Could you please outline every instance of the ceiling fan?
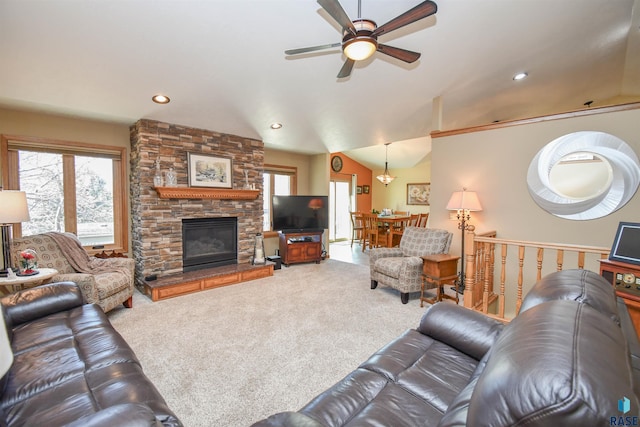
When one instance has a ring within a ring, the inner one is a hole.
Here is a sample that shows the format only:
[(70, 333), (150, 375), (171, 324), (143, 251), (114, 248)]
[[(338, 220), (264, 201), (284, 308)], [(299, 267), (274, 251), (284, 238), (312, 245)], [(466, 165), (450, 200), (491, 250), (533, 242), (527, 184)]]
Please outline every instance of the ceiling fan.
[(284, 51), (286, 55), (294, 55), (342, 46), (343, 51), (347, 59), (338, 74), (336, 78), (344, 78), (349, 76), (356, 61), (367, 59), (377, 51), (408, 63), (413, 63), (420, 57), (420, 53), (385, 45), (377, 41), (377, 37), (437, 13), (437, 4), (430, 0), (423, 2), (379, 27), (372, 20), (360, 18), (361, 1), (358, 0), (358, 19), (352, 21), (341, 6), (338, 0), (317, 0), (323, 9), (342, 27), (343, 37), (342, 42), (303, 48), (292, 49)]

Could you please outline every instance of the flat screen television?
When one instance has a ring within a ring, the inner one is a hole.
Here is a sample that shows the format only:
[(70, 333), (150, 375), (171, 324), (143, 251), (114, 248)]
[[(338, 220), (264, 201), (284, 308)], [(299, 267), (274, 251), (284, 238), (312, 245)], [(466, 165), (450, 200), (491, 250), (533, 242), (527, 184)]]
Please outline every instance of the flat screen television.
[(640, 265), (640, 223), (620, 222), (616, 234), (609, 257), (610, 260), (618, 261)]
[(287, 232), (321, 231), (328, 228), (328, 196), (303, 196), (299, 195), (285, 196), (277, 196), (272, 196), (273, 220), (273, 230)]

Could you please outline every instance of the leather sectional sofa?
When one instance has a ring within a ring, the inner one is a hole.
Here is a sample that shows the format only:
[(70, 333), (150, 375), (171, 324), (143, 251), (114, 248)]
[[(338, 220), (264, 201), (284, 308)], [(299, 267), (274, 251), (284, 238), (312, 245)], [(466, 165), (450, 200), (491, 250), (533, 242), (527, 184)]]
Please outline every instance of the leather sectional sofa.
[(0, 302), (11, 348), (1, 348), (0, 360), (3, 366), (13, 357), (13, 363), (0, 381), (0, 426), (71, 426), (75, 427), (122, 426), (181, 426), (181, 423), (169, 408), (155, 387), (144, 374), (142, 368), (133, 351), (110, 323), (100, 306), (96, 304), (85, 304), (79, 287), (71, 282), (44, 285), (6, 296)]
[(613, 287), (595, 273), (582, 270), (568, 270), (551, 274), (536, 284), (526, 297), (516, 318), (506, 325), (483, 315), (448, 302), (440, 302), (428, 308), (418, 327), (408, 331), (377, 352), (350, 374), (296, 412), (281, 412), (253, 425), (262, 427), (273, 426), (443, 426), (576, 426), (631, 425), (640, 413), (638, 397), (640, 364), (638, 339), (624, 304), (615, 294)]

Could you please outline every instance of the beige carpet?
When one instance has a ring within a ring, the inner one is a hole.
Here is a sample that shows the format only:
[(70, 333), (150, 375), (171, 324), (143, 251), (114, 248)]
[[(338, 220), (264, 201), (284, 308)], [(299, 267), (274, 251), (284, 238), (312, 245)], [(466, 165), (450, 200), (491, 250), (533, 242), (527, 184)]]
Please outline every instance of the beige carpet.
[(416, 327), (424, 310), (414, 294), (407, 305), (401, 304), (399, 293), (386, 288), (370, 289), (369, 266), (350, 264), (328, 259), (320, 264), (301, 264), (275, 271), (272, 277), (206, 291), (155, 303), (139, 293), (134, 295), (134, 309), (119, 308), (109, 313), (110, 319), (137, 354), (145, 371), (185, 426), (247, 426), (276, 412), (296, 410), (351, 371), (378, 349), (407, 329)]

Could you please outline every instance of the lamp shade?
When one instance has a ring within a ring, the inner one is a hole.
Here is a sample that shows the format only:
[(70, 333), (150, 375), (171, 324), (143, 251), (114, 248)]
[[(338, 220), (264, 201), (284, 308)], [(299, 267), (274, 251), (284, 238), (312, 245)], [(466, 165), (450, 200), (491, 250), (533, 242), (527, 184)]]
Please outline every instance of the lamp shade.
[(27, 202), (26, 193), (23, 191), (17, 191), (5, 190), (0, 192), (0, 223), (5, 224), (9, 224), (25, 222), (30, 220)]
[(385, 173), (377, 176), (376, 178), (382, 183), (386, 186), (387, 185), (393, 181), (396, 178), (390, 175), (389, 176), (388, 170), (385, 170)]
[(4, 314), (0, 308), (0, 378), (10, 369), (13, 361), (13, 355), (11, 346), (6, 329), (4, 318)]
[(310, 200), (308, 206), (310, 209), (317, 210), (323, 208), (323, 203), (322, 199), (316, 198)]
[(458, 210), (477, 211), (481, 211), (482, 207), (479, 200), (476, 192), (472, 191), (466, 191), (462, 190), (464, 191), (454, 192), (452, 195), (447, 205), (446, 210)]

